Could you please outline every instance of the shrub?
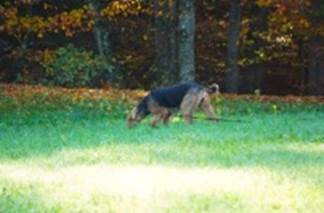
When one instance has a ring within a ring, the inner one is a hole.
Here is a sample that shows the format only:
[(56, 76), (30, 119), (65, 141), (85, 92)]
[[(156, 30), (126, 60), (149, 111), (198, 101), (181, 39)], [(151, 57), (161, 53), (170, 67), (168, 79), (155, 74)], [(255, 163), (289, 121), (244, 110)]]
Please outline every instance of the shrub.
[(67, 45), (69, 46), (58, 48), (55, 52), (54, 57), (50, 60), (45, 61), (41, 64), (44, 66), (46, 74), (46, 83), (51, 84), (70, 87), (79, 86), (93, 86), (103, 74), (106, 71), (111, 72), (113, 66), (108, 64), (100, 57), (96, 55), (92, 52), (84, 49), (78, 49), (71, 45)]

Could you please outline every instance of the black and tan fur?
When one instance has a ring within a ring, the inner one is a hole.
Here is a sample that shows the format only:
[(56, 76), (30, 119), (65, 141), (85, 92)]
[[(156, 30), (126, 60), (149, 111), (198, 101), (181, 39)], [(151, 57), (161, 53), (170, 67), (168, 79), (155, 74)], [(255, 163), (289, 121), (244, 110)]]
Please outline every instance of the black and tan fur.
[(218, 119), (214, 112), (213, 108), (211, 104), (209, 95), (215, 93), (219, 93), (219, 86), (216, 84), (214, 84), (209, 87), (205, 87), (195, 82), (188, 82), (168, 87), (159, 89), (151, 91), (147, 96), (145, 96), (131, 112), (128, 116), (127, 121), (128, 127), (132, 127), (139, 122), (148, 115), (151, 114), (153, 115), (151, 126), (154, 127), (161, 121), (167, 125), (173, 113), (177, 111), (180, 111), (184, 119), (187, 123), (191, 124), (193, 119), (193, 114), (196, 109), (200, 108), (208, 118), (217, 121)]

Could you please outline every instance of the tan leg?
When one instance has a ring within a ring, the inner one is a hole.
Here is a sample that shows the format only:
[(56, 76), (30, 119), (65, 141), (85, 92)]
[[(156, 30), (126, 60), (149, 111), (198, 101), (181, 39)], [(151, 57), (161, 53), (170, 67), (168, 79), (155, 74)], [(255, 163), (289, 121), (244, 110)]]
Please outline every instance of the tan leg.
[(152, 99), (151, 99), (148, 106), (150, 111), (153, 115), (153, 118), (151, 124), (152, 127), (156, 127), (158, 123), (159, 123), (162, 119), (165, 124), (166, 117), (169, 113), (168, 109), (163, 107), (162, 107)]
[(198, 106), (199, 104), (199, 99), (200, 93), (201, 92), (193, 90), (195, 91), (189, 91), (185, 96), (181, 104), (180, 109), (181, 112), (185, 121), (190, 124), (192, 123), (192, 115), (194, 111)]
[(203, 98), (201, 102), (199, 107), (201, 108), (204, 113), (208, 118), (213, 120), (218, 121), (218, 119), (214, 112), (214, 110), (210, 101), (210, 99), (207, 93), (206, 93)]
[(192, 114), (184, 114), (183, 117), (186, 123), (191, 124), (193, 123), (193, 118)]
[(168, 111), (167, 113), (163, 115), (163, 123), (166, 125), (168, 125), (170, 121), (170, 119), (172, 115), (172, 113)]
[(152, 119), (151, 126), (151, 127), (156, 128), (158, 123), (161, 121), (161, 115), (157, 114), (154, 114)]

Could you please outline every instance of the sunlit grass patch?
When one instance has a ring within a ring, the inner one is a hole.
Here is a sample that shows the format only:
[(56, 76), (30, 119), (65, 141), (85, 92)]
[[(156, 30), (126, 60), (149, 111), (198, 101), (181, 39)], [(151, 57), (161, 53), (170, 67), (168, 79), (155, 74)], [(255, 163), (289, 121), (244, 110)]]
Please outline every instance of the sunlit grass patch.
[(1, 206), (18, 205), (17, 210), (24, 210), (23, 207), (30, 205), (37, 210), (43, 208), (49, 211), (55, 209), (61, 211), (72, 211), (76, 209), (97, 209), (97, 205), (101, 206), (101, 211), (113, 210), (118, 211), (132, 210), (150, 212), (156, 209), (160, 211), (168, 209), (172, 212), (178, 210), (186, 211), (192, 208), (196, 211), (209, 210), (207, 211), (222, 210), (237, 211), (239, 207), (243, 211), (270, 211), (274, 210), (289, 211), (303, 211), (316, 212), (320, 206), (316, 206), (322, 201), (323, 192), (311, 184), (279, 175), (275, 175), (269, 171), (265, 171), (258, 169), (246, 169), (234, 168), (230, 169), (216, 168), (187, 168), (156, 166), (109, 166), (105, 165), (85, 166), (80, 166), (51, 170), (33, 166), (13, 165), (2, 165), (0, 179), (2, 183), (7, 185), (2, 188), (2, 195), (0, 199)]

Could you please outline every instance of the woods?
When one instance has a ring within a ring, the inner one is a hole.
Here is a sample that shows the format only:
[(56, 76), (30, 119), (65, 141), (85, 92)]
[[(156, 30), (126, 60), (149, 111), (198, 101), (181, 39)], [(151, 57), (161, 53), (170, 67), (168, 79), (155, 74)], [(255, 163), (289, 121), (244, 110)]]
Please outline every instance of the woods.
[[(0, 81), (7, 82), (66, 86), (71, 87), (83, 86), (98, 87), (109, 85), (121, 88), (154, 88), (194, 79), (204, 83), (218, 82), (221, 86), (221, 90), (230, 93), (254, 93), (258, 91), (263, 94), (283, 94), (324, 95), (323, 41), (324, 29), (323, 23), (324, 15), (324, 6), (320, 0), (283, 1), (279, 0), (270, 1), (264, 0), (251, 1), (241, 0), (225, 1), (205, 0), (201, 1), (167, 0), (131, 0), (109, 0), (103, 1), (89, 0), (57, 1), (18, 0), (14, 1), (1, 1), (0, 6), (0, 64)], [(68, 80), (58, 80), (64, 75)]]

